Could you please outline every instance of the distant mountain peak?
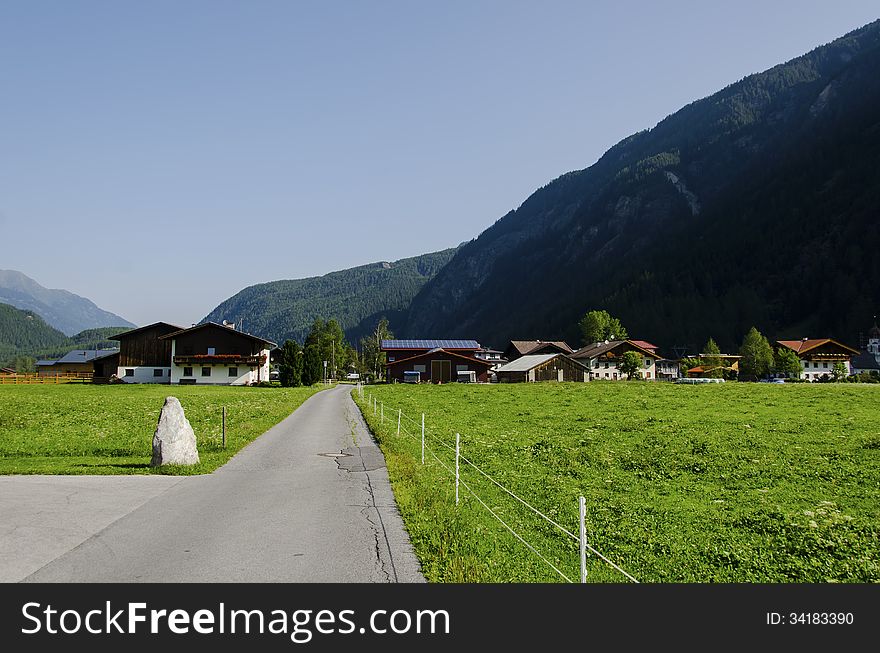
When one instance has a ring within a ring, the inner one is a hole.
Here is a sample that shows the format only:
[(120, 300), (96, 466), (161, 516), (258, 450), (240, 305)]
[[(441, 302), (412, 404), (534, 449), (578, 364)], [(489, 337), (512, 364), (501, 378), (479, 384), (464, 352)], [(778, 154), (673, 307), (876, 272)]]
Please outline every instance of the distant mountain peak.
[(0, 270), (0, 302), (34, 313), (42, 318), (51, 326), (70, 336), (87, 329), (114, 326), (134, 327), (132, 323), (117, 315), (102, 309), (89, 300), (66, 290), (45, 288), (33, 279), (18, 270)]

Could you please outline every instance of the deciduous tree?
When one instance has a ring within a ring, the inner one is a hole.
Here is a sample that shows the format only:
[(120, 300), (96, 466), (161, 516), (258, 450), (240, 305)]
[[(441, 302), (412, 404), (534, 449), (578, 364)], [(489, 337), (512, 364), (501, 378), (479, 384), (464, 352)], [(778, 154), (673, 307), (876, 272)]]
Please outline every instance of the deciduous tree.
[(743, 380), (754, 380), (765, 377), (773, 370), (774, 358), (772, 349), (766, 338), (753, 326), (745, 336), (740, 351), (740, 373), (739, 378)]
[(627, 375), (628, 380), (632, 380), (634, 378), (641, 378), (640, 369), (641, 371), (642, 358), (636, 351), (627, 351), (619, 358), (618, 368), (620, 372)]
[(578, 324), (581, 331), (584, 344), (588, 344), (606, 340), (625, 340), (628, 336), (627, 330), (624, 328), (619, 319), (612, 317), (606, 310), (593, 310), (585, 314)]

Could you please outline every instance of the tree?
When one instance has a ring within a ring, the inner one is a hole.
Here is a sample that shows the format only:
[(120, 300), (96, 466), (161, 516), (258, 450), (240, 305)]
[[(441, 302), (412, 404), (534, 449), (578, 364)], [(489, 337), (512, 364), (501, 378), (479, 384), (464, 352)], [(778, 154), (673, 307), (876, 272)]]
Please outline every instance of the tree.
[(585, 314), (578, 324), (581, 331), (584, 344), (588, 344), (606, 340), (624, 340), (628, 338), (628, 334), (626, 330), (618, 319), (611, 316), (607, 311), (601, 310), (593, 310)]
[(620, 372), (627, 375), (628, 380), (632, 380), (634, 378), (641, 378), (640, 369), (641, 371), (642, 358), (636, 351), (627, 351), (619, 358), (618, 368)]
[(310, 386), (322, 380), (323, 376), (323, 359), (321, 357), (320, 348), (316, 343), (306, 345), (304, 349), (303, 360), (303, 367), (301, 375), (302, 384), (306, 386)]
[(847, 368), (842, 361), (837, 361), (834, 365), (832, 369), (832, 377), (835, 382), (840, 382), (845, 380), (847, 376)]
[(34, 373), (35, 361), (33, 357), (25, 355), (19, 355), (13, 360), (12, 366), (18, 374)]
[(745, 336), (740, 351), (740, 378), (744, 380), (754, 380), (765, 377), (773, 370), (774, 360), (772, 349), (767, 339), (753, 326)]
[(707, 370), (710, 378), (723, 378), (724, 359), (720, 355), (720, 350), (714, 339), (710, 337), (703, 350), (701, 359), (701, 363), (705, 370)]
[(800, 378), (802, 369), (800, 360), (795, 352), (789, 348), (780, 346), (775, 355), (775, 371), (782, 374), (789, 378)]
[(279, 365), (279, 379), (283, 387), (297, 387), (302, 385), (303, 359), (304, 354), (302, 349), (296, 341), (290, 340), (286, 340), (281, 349), (281, 353)]
[(377, 380), (383, 378), (386, 359), (385, 353), (381, 351), (381, 341), (394, 339), (394, 336), (389, 327), (389, 321), (383, 316), (370, 336), (361, 339), (361, 348), (364, 368), (364, 372), (371, 375)]

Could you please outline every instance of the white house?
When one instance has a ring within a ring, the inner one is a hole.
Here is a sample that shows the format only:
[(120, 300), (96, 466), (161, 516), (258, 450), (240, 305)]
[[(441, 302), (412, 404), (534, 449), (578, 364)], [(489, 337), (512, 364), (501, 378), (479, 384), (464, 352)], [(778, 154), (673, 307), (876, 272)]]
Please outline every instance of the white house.
[(818, 381), (824, 376), (831, 378), (836, 362), (843, 363), (847, 375), (852, 373), (851, 358), (859, 354), (858, 351), (829, 338), (819, 339), (804, 338), (800, 340), (781, 340), (776, 342), (778, 346), (788, 348), (796, 353), (800, 361), (804, 380), (809, 381)]
[(660, 358), (653, 349), (647, 349), (639, 344), (645, 341), (619, 340), (592, 343), (574, 352), (570, 356), (590, 369), (589, 380), (616, 380), (628, 378), (619, 370), (619, 362), (622, 355), (629, 351), (634, 351), (640, 356), (642, 365), (640, 372), (640, 377), (649, 380), (657, 379), (657, 362)]
[(211, 322), (163, 335), (160, 340), (171, 342), (170, 383), (177, 384), (246, 385), (270, 381), (270, 350), (277, 345), (271, 341), (235, 330), (234, 324), (223, 325)]

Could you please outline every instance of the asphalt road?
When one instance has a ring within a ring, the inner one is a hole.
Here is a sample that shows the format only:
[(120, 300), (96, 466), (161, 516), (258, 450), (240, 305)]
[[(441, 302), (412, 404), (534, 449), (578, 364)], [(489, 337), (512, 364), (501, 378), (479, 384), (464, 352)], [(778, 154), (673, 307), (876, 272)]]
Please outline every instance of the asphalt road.
[[(226, 465), (210, 475), (191, 477), (0, 477), (0, 562), (0, 581), (41, 582), (424, 582), (395, 503), (382, 457), (350, 396), (350, 387), (342, 386), (315, 394), (294, 413), (242, 450)], [(57, 522), (62, 513), (68, 525)], [(43, 511), (47, 501), (53, 508)]]

